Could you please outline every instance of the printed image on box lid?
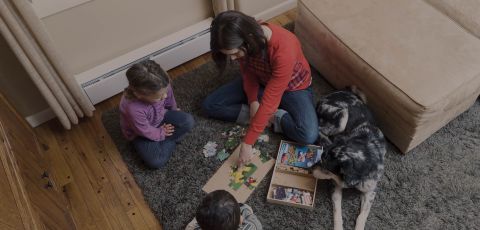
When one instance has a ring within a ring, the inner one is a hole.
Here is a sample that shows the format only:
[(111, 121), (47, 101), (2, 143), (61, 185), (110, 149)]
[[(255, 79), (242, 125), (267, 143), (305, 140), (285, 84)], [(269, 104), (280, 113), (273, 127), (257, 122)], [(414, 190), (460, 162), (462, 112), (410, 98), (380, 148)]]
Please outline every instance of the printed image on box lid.
[(289, 142), (282, 141), (278, 154), (277, 159), (277, 164), (281, 164), (286, 165), (303, 168), (311, 168), (315, 163), (320, 162), (323, 151), (323, 147), (310, 145), (306, 146), (293, 143)]

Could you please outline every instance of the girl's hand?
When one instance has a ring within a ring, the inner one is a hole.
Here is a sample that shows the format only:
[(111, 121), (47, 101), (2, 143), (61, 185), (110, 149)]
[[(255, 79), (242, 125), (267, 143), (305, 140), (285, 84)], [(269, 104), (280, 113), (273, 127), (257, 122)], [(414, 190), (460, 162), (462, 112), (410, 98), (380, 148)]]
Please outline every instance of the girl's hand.
[(259, 106), (260, 105), (258, 101), (255, 101), (251, 103), (250, 106), (250, 119), (252, 119), (255, 115), (258, 110)]
[(164, 124), (160, 127), (164, 130), (165, 134), (165, 136), (169, 136), (173, 135), (174, 130), (174, 126), (170, 124)]
[(240, 148), (239, 158), (237, 162), (237, 168), (241, 168), (242, 167), (246, 164), (249, 163), (253, 155), (253, 152), (252, 145), (246, 144), (243, 142), (242, 141)]

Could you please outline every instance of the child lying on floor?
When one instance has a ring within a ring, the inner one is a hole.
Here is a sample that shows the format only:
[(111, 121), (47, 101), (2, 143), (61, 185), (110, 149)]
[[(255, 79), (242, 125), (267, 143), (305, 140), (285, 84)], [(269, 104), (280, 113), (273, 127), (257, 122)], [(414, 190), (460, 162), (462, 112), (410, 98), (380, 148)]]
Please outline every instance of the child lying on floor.
[(233, 196), (228, 192), (224, 190), (217, 190), (208, 194), (203, 200), (197, 210), (196, 217), (187, 225), (186, 230), (235, 230), (239, 229), (246, 230), (262, 230), (262, 225), (254, 214), (252, 208), (245, 204), (239, 204)]

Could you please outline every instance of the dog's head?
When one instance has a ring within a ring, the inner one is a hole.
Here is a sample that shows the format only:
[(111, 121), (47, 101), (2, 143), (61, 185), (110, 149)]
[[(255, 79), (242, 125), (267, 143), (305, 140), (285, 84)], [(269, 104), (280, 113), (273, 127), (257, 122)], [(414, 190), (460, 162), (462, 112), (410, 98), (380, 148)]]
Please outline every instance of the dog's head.
[(347, 108), (343, 108), (332, 105), (327, 103), (323, 103), (320, 101), (317, 106), (316, 110), (318, 119), (319, 129), (320, 132), (327, 136), (332, 136), (340, 133), (344, 131), (349, 117)]
[(383, 154), (370, 152), (364, 148), (351, 143), (343, 145), (337, 145), (332, 148), (322, 156), (322, 160), (319, 165), (322, 169), (330, 172), (338, 176), (342, 179), (346, 186), (352, 187), (365, 180), (368, 178), (377, 178), (382, 172), (378, 170), (383, 168)]
[(321, 167), (326, 170), (330, 171), (332, 173), (341, 177), (344, 183), (348, 186), (353, 186), (359, 182), (362, 176), (358, 172), (358, 163), (362, 162), (356, 162), (355, 158), (361, 160), (362, 156), (358, 153), (354, 152), (350, 147), (343, 145), (341, 146), (336, 146), (332, 148), (326, 153), (322, 159)]

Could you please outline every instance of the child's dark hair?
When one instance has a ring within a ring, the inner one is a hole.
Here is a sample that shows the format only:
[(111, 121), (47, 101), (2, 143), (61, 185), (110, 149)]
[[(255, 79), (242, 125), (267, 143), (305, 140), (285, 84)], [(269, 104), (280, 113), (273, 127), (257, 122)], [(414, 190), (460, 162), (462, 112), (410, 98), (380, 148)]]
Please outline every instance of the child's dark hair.
[(222, 49), (227, 50), (238, 48), (246, 53), (247, 62), (249, 57), (255, 56), (260, 54), (262, 55), (266, 52), (267, 40), (259, 23), (253, 18), (241, 12), (232, 10), (223, 12), (217, 15), (211, 24), (211, 39), (210, 44), (212, 55), (212, 57), (220, 71), (222, 74), (226, 67), (228, 59), (226, 55), (221, 52)]
[(197, 210), (196, 214), (196, 218), (199, 225), (201, 229), (216, 230), (237, 230), (240, 224), (240, 208), (238, 203), (234, 197), (228, 192), (224, 190), (217, 190), (208, 194), (203, 200)]
[(155, 62), (151, 60), (146, 60), (141, 62), (140, 62), (133, 65), (127, 70), (126, 75), (129, 83), (129, 87), (125, 91), (128, 97), (133, 98), (133, 94), (132, 90), (139, 92), (146, 95), (153, 93), (163, 88), (167, 87), (170, 82), (169, 75), (162, 69), (160, 65)]

